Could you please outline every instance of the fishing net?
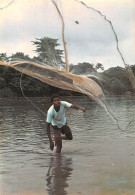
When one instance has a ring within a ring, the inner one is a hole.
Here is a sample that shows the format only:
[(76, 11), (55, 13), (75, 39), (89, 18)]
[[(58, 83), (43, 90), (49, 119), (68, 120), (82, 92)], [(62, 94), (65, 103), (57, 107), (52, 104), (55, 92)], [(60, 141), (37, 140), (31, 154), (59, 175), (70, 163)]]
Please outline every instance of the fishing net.
[(62, 89), (74, 91), (78, 92), (83, 93), (89, 96), (93, 99), (96, 100), (101, 97), (103, 97), (103, 93), (101, 87), (93, 80), (84, 76), (76, 75), (74, 75), (68, 72), (53, 68), (49, 67), (46, 67), (43, 65), (31, 62), (19, 61), (20, 62), (15, 62), (12, 64), (8, 65), (7, 63), (1, 62), (0, 61), (1, 65), (13, 67), (15, 69), (19, 71), (35, 78), (39, 79), (39, 80), (48, 84)]
[[(79, 92), (88, 96), (100, 104), (109, 113), (112, 118), (118, 122), (116, 118), (109, 112), (104, 100), (104, 94), (100, 85), (96, 82), (99, 78), (96, 73), (96, 71), (90, 72), (85, 71), (85, 75), (80, 74), (80, 75), (75, 74), (71, 71), (73, 64), (76, 65), (81, 62), (90, 62), (92, 69), (94, 65), (100, 61), (100, 63), (110, 66), (115, 63), (120, 64), (124, 67), (127, 66), (118, 45), (118, 38), (112, 23), (99, 11), (82, 2), (75, 0), (54, 0), (50, 1), (50, 0), (31, 1), (29, 3), (25, 0), (23, 2), (19, 0), (17, 1), (11, 1), (3, 2), (0, 10), (5, 20), (3, 24), (3, 29), (9, 27), (12, 31), (5, 31), (2, 34), (5, 41), (5, 46), (10, 54), (18, 51), (23, 52), (24, 51), (32, 56), (30, 60), (26, 59), (14, 58), (3, 59), (0, 63), (0, 65), (11, 67), (24, 74), (26, 74), (52, 86), (60, 88), (65, 90)], [(34, 16), (34, 24), (32, 21)], [(110, 56), (113, 52), (113, 57)], [(8, 10), (8, 17), (7, 14), (7, 8)], [(40, 43), (42, 38), (42, 44)]]

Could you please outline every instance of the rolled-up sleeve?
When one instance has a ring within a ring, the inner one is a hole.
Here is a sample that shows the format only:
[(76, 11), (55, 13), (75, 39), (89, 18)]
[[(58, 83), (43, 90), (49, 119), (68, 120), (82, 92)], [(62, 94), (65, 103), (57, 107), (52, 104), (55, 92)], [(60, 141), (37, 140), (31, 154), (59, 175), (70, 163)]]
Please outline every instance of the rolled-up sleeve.
[(68, 102), (64, 101), (62, 101), (62, 104), (65, 106), (63, 107), (70, 108), (72, 104)]

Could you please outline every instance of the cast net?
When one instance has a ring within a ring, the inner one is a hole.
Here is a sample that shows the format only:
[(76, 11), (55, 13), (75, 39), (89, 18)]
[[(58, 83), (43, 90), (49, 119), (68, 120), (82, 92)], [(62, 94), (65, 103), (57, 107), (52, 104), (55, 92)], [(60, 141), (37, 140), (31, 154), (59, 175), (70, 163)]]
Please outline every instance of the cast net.
[[(9, 57), (0, 61), (0, 65), (11, 67), (16, 70), (35, 78), (45, 83), (65, 90), (79, 92), (88, 96), (101, 105), (118, 124), (118, 120), (109, 110), (105, 103), (105, 97), (101, 87), (96, 81), (101, 80), (94, 68), (94, 64), (99, 62), (109, 66), (117, 60), (117, 64), (122, 63), (124, 67), (126, 65), (125, 61), (120, 51), (118, 44), (118, 39), (111, 21), (106, 18), (100, 11), (88, 6), (84, 3), (76, 0), (42, 0), (30, 2), (23, 0), (24, 4), (20, 1), (9, 1), (1, 7), (1, 13), (5, 19), (5, 27), (8, 28), (8, 23), (11, 30), (6, 32), (6, 38), (9, 37), (8, 44), (5, 39), (5, 44), (10, 54), (18, 51), (25, 52), (32, 55), (32, 57), (28, 59), (20, 59), (17, 55)], [(89, 72), (85, 71), (84, 75), (82, 75), (83, 69), (79, 71), (79, 75), (74, 73), (72, 70), (74, 64), (74, 65), (88, 61), (93, 71)], [(110, 57), (113, 52), (113, 58)], [(32, 22), (34, 16), (34, 23)], [(8, 8), (8, 14), (6, 13)]]

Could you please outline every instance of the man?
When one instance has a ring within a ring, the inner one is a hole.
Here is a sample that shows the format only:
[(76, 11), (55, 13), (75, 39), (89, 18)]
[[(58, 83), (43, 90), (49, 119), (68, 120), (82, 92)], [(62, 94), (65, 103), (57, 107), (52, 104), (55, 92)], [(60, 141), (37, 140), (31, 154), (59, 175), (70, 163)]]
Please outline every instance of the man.
[[(82, 110), (84, 113), (86, 110), (84, 108), (71, 104), (65, 101), (61, 101), (59, 96), (57, 95), (53, 95), (51, 99), (52, 105), (49, 109), (47, 113), (47, 117), (46, 121), (47, 125), (46, 127), (48, 136), (50, 143), (50, 148), (52, 151), (54, 147), (54, 143), (52, 140), (50, 129), (50, 124), (51, 124), (53, 128), (55, 141), (56, 149), (56, 153), (61, 153), (62, 145), (62, 139), (72, 140), (73, 138), (71, 130), (67, 123), (65, 115), (65, 111), (69, 108), (77, 109), (78, 110)], [(60, 135), (63, 134), (63, 136)]]

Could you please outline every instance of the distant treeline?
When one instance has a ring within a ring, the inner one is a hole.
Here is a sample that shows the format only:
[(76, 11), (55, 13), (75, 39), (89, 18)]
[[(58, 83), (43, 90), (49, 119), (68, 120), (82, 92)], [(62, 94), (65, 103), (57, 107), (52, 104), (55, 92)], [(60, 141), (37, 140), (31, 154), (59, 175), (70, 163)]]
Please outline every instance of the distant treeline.
[[(38, 80), (24, 74), (23, 74), (21, 79), (21, 74), (21, 73), (12, 68), (8, 67), (0, 66), (0, 97), (19, 97), (23, 96), (21, 89), (22, 86), (22, 88), (25, 95), (31, 97), (36, 96), (34, 97), (43, 96), (49, 96), (53, 94), (54, 93), (58, 93), (61, 95), (81, 95), (81, 94), (69, 91), (66, 91), (46, 84)], [(132, 89), (125, 69), (120, 67), (117, 67), (111, 68), (100, 73), (92, 66), (94, 65), (85, 62), (84, 63), (80, 63), (77, 65), (72, 65), (69, 67), (69, 71), (74, 74), (80, 74), (87, 75), (92, 74), (96, 75), (99, 79), (100, 80), (95, 79), (102, 88), (105, 94), (123, 95), (124, 94), (128, 93), (132, 93)], [(135, 65), (131, 66), (135, 75)], [(20, 78), (21, 80), (21, 86), (20, 85)]]
[[(0, 66), (0, 97), (19, 97), (23, 96), (21, 89), (22, 86), (23, 91), (25, 95), (30, 97), (34, 96), (38, 97), (39, 96), (49, 96), (54, 93), (58, 93), (62, 95), (71, 95), (69, 94), (82, 95), (71, 91), (66, 91), (46, 84), (38, 80), (24, 74), (21, 76), (21, 73), (12, 68), (8, 67)], [(132, 88), (130, 83), (125, 69), (118, 66), (117, 67), (109, 68), (108, 70), (104, 70), (104, 67), (100, 62), (95, 65), (87, 62), (82, 62), (84, 63), (79, 63), (74, 65), (72, 64), (69, 65), (69, 72), (74, 74), (85, 75), (93, 74), (97, 77), (96, 81), (102, 88), (105, 94), (122, 95), (128, 93), (132, 93)], [(27, 55), (21, 52), (17, 52), (8, 57), (6, 53), (0, 53), (0, 60), (5, 61), (9, 61), (18, 59), (22, 59), (28, 61), (37, 61), (51, 65), (52, 63), (58, 65), (58, 68), (64, 68), (63, 55), (63, 50), (57, 49), (60, 44), (58, 43), (58, 39), (54, 39), (46, 37), (40, 39), (36, 39), (33, 43), (36, 48), (35, 53), (37, 54), (35, 57), (31, 58)], [(135, 65), (131, 65), (134, 74), (135, 76)], [(21, 85), (20, 87), (20, 79), (21, 78)], [(103, 72), (99, 72), (99, 70), (102, 71)]]

